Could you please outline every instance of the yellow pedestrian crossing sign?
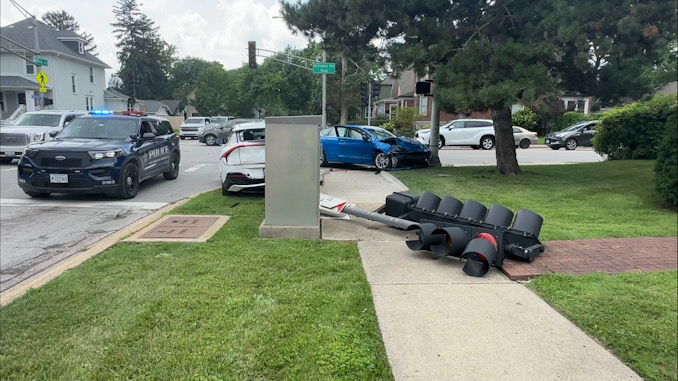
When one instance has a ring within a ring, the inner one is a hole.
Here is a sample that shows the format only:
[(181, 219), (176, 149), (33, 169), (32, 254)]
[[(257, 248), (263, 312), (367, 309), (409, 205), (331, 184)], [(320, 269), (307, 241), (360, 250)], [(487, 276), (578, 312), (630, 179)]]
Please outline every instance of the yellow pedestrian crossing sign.
[(41, 70), (37, 73), (36, 78), (37, 80), (40, 85), (41, 88), (45, 88), (46, 84), (49, 80), (48, 78), (42, 70)]

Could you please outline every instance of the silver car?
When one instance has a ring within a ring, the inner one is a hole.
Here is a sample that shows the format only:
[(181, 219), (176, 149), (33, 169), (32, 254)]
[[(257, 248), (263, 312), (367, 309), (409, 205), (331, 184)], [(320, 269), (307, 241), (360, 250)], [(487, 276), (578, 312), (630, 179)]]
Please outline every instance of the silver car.
[(52, 140), (49, 133), (53, 131), (59, 131), (78, 116), (86, 114), (86, 111), (72, 111), (47, 110), (43, 111), (33, 111), (24, 113), (10, 124), (0, 127), (0, 163), (5, 164), (9, 164), (15, 159), (20, 158), (25, 148), (31, 143)]

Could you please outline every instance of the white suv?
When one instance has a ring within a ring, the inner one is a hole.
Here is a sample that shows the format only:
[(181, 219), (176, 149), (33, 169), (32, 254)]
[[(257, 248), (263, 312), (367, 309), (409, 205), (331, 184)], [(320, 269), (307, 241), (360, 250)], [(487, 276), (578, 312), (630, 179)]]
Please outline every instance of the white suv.
[(193, 138), (198, 138), (201, 131), (207, 127), (205, 126), (211, 126), (212, 120), (208, 117), (188, 117), (180, 126), (180, 137), (182, 140), (188, 137)]
[(52, 140), (49, 133), (53, 131), (59, 131), (78, 116), (86, 114), (88, 111), (76, 111), (45, 110), (41, 111), (32, 111), (22, 114), (9, 125), (3, 125), (0, 129), (0, 163), (5, 164), (9, 164), (15, 159), (20, 158), (26, 146), (32, 143), (37, 142)]
[[(439, 148), (446, 146), (469, 146), (475, 149), (482, 148), (486, 150), (492, 149), (495, 144), (495, 137), (493, 124), (493, 120), (483, 119), (456, 119), (440, 126), (439, 131)], [(415, 140), (428, 145), (430, 140), (430, 129), (423, 129), (415, 132)]]

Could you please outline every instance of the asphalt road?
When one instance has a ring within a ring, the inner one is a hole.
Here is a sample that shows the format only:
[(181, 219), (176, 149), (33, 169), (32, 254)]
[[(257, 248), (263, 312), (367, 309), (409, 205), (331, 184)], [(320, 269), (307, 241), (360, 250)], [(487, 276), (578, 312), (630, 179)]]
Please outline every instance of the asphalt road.
[(87, 249), (104, 238), (167, 205), (196, 194), (220, 187), (218, 167), (218, 155), (221, 147), (210, 147), (193, 140), (182, 140), (181, 144), (182, 154), (179, 177), (173, 181), (167, 181), (161, 176), (142, 182), (137, 197), (129, 200), (124, 200), (98, 195), (76, 195), (54, 194), (46, 199), (30, 199), (17, 185), (16, 164), (0, 165), (0, 292), (74, 254)]
[[(0, 165), (0, 292), (72, 255), (85, 250), (106, 237), (128, 226), (156, 210), (185, 198), (220, 186), (218, 167), (218, 156), (221, 146), (209, 147), (194, 140), (181, 141), (182, 155), (179, 179), (169, 182), (159, 176), (142, 183), (138, 194), (134, 199), (126, 200), (94, 195), (71, 195), (55, 194), (47, 199), (32, 199), (23, 193), (16, 183), (16, 164)], [(533, 146), (526, 150), (517, 149), (519, 165), (594, 162), (604, 160), (590, 148), (579, 148), (574, 151), (555, 151), (543, 146)], [(445, 147), (439, 154), (443, 165), (496, 165), (495, 150), (476, 150), (458, 147)]]

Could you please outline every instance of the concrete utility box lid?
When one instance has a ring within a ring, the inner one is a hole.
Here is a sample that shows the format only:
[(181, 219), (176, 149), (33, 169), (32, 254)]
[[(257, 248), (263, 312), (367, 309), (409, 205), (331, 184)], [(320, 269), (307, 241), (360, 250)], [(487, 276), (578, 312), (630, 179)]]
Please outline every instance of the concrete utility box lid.
[(123, 241), (136, 242), (205, 242), (215, 234), (228, 220), (228, 216), (179, 215), (167, 215)]

